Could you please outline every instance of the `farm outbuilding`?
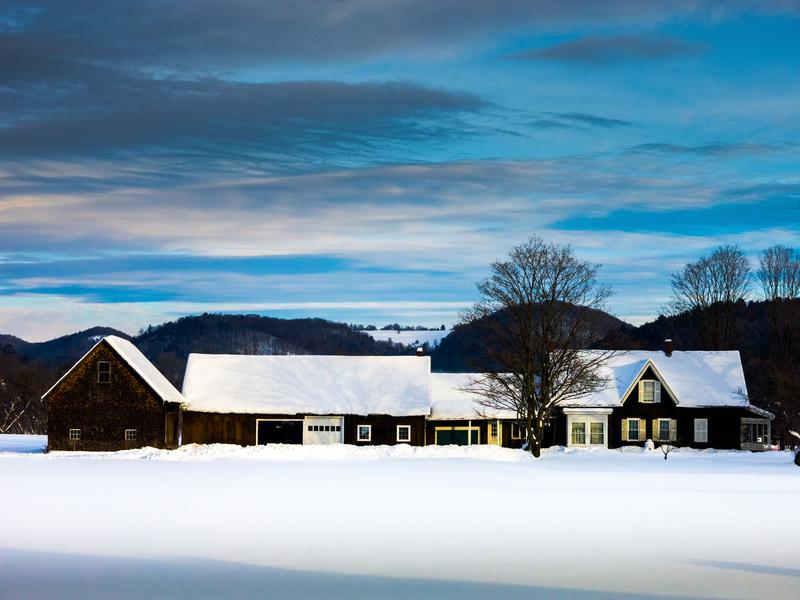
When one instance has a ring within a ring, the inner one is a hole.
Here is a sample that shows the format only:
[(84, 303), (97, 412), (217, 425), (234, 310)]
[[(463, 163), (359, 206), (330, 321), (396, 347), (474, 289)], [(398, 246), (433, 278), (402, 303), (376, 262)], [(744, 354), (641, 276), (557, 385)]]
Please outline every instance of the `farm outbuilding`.
[(130, 341), (111, 335), (100, 340), (42, 396), (47, 403), (48, 450), (118, 450), (150, 446), (160, 448), (175, 448), (179, 445), (180, 409), (183, 399), (181, 394)]
[(201, 443), (220, 442), (248, 445), (272, 443), (316, 444), (424, 444), (425, 419), (430, 413), (429, 386), (430, 357), (394, 356), (222, 355), (190, 354), (184, 384), (183, 443)]

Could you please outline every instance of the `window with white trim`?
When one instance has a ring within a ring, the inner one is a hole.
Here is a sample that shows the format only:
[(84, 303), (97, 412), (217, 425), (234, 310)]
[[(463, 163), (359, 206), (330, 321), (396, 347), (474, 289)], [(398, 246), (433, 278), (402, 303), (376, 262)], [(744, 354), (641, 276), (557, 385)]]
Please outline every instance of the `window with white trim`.
[(524, 431), (524, 426), (518, 423), (511, 423), (511, 440), (521, 440), (525, 438)]
[(654, 441), (665, 442), (672, 442), (676, 441), (677, 435), (677, 421), (673, 419), (660, 418), (653, 421), (653, 431)]
[(397, 425), (397, 431), (396, 442), (410, 442), (411, 438), (411, 425)]
[(586, 445), (586, 423), (582, 421), (578, 421), (576, 422), (572, 422), (571, 427), (571, 443), (574, 445)]
[(627, 439), (624, 441), (639, 441), (640, 433), (640, 423), (639, 419), (631, 418), (626, 419), (627, 423)]
[(659, 381), (649, 380), (642, 380), (640, 383), (640, 402), (645, 403), (656, 403), (660, 402), (661, 390), (661, 385)]
[(590, 444), (595, 445), (603, 445), (605, 442), (604, 422), (599, 422), (593, 421), (589, 423), (590, 427)]
[(111, 363), (106, 361), (99, 361), (97, 365), (97, 378), (98, 383), (111, 383)]
[(137, 438), (137, 430), (135, 429), (125, 429), (124, 436), (125, 441), (135, 441)]
[(69, 429), (69, 440), (72, 441), (79, 441), (81, 438), (81, 430), (79, 429)]
[(362, 442), (366, 442), (371, 441), (371, 425), (363, 424), (357, 426), (357, 441)]
[(695, 418), (694, 421), (694, 441), (697, 443), (708, 443), (708, 419), (704, 418)]

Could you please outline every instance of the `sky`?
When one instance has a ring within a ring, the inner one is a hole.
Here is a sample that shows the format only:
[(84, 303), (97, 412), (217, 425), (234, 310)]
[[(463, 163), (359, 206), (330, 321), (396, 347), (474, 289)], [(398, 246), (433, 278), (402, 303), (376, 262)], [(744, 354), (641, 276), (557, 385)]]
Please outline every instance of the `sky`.
[(104, 2), (0, 1), (0, 330), (35, 342), (101, 324), (134, 333), (146, 325), (204, 312), (246, 312), (282, 317), (314, 316), (349, 322), (451, 325), (476, 297), (475, 282), (488, 274), (489, 264), (532, 235), (573, 247), (579, 257), (602, 265), (600, 278), (615, 290), (608, 311), (635, 324), (657, 317), (670, 297), (669, 274), (721, 244), (739, 244), (756, 265), (760, 250), (773, 244), (800, 245), (800, 1), (789, 1), (509, 0), (175, 1)]

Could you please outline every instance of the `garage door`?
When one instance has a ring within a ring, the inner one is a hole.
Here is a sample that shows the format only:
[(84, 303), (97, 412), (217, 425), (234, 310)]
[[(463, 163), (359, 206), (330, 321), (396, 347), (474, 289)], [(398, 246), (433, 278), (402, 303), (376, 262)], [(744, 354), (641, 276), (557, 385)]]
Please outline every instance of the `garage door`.
[(306, 417), (304, 421), (303, 444), (337, 444), (343, 442), (343, 417)]
[(435, 445), (460, 445), (479, 444), (479, 431), (478, 427), (435, 427)]
[(303, 420), (257, 420), (257, 443), (261, 445), (273, 443), (292, 444), (299, 444), (303, 443)]

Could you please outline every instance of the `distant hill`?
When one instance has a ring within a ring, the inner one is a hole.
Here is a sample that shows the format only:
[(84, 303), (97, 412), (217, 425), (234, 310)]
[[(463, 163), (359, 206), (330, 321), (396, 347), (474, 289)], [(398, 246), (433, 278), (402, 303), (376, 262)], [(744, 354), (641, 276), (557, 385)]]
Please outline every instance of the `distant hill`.
[[(486, 357), (484, 351), (485, 342), (482, 338), (480, 324), (471, 323), (456, 326), (449, 335), (442, 339), (439, 344), (431, 353), (433, 370), (443, 372), (468, 372), (476, 369), (478, 365), (485, 364)], [(635, 327), (605, 312), (591, 309), (591, 322), (596, 329), (609, 338), (626, 335), (630, 332), (635, 331)], [(491, 318), (500, 318), (496, 312)]]
[(42, 342), (28, 342), (14, 336), (0, 334), (0, 351), (4, 351), (8, 348), (20, 357), (30, 359), (38, 359), (50, 367), (57, 367), (64, 363), (72, 364), (92, 347), (98, 340), (107, 335), (115, 335), (128, 339), (132, 339), (128, 335), (118, 330), (108, 327), (94, 327), (89, 329)]
[(316, 318), (298, 319), (283, 319), (254, 315), (236, 315), (206, 314), (198, 316), (186, 317), (161, 325), (149, 328), (132, 340), (161, 370), (165, 376), (180, 387), (188, 353), (251, 354), (321, 354), (344, 355), (389, 355), (410, 354), (412, 350), (382, 341), (378, 341), (363, 332), (353, 330), (349, 325)]

